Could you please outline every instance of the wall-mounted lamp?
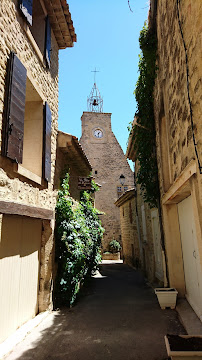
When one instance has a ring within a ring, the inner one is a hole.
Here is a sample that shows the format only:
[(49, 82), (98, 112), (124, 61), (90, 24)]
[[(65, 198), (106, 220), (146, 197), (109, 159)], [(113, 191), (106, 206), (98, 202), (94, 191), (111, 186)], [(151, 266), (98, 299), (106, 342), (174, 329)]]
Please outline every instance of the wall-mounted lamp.
[(121, 173), (119, 180), (120, 180), (120, 184), (123, 185), (124, 185), (125, 181), (125, 176), (122, 174)]

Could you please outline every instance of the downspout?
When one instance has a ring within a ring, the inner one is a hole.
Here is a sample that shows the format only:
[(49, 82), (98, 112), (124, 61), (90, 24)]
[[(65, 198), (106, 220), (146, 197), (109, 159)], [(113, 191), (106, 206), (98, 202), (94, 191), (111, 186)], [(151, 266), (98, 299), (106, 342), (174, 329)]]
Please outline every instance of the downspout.
[(135, 167), (135, 161), (134, 164), (134, 179), (135, 195), (135, 204), (136, 218), (137, 230), (138, 236), (138, 240), (140, 252), (141, 267), (144, 269), (145, 263), (144, 265), (144, 260), (143, 253), (141, 237), (140, 226), (138, 213), (137, 200), (137, 189), (136, 184)]

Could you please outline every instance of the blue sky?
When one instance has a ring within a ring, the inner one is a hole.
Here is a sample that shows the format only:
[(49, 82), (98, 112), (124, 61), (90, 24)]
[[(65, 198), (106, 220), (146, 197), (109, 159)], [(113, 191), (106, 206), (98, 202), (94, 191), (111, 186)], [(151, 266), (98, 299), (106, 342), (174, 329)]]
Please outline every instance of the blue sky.
[(147, 18), (149, 7), (148, 0), (130, 0), (130, 5), (133, 11), (133, 14), (129, 9), (127, 0), (68, 0), (69, 7), (77, 36), (77, 43), (75, 43), (73, 48), (69, 48), (60, 51), (59, 58), (59, 129), (76, 136), (80, 139), (81, 133), (81, 118), (83, 111), (87, 111), (87, 99), (93, 86), (94, 80), (94, 73), (90, 72), (96, 69), (100, 71), (96, 76), (96, 82), (103, 99), (103, 111), (112, 113), (112, 129), (125, 154), (128, 135), (127, 125), (133, 120), (136, 109), (135, 99), (133, 93), (138, 76), (139, 33), (143, 26), (144, 22)]

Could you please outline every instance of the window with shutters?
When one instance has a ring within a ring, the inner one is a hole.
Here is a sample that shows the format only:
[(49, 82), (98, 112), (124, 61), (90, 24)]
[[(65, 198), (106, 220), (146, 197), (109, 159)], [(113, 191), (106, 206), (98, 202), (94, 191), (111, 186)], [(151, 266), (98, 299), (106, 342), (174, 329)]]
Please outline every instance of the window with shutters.
[(23, 151), (23, 155), (22, 166), (35, 174), (40, 177), (42, 177), (42, 167), (43, 145), (43, 101), (30, 81), (27, 76), (26, 87), (25, 107), (24, 120), (24, 132)]
[(44, 59), (48, 68), (50, 67), (51, 49), (51, 29), (49, 20), (46, 9), (44, 5), (43, 0), (19, 0), (21, 13), (25, 20), (27, 25), (26, 31), (30, 41), (38, 54), (42, 61)]
[(51, 112), (47, 103), (44, 104), (42, 97), (39, 93), (31, 80), (27, 75), (26, 69), (17, 56), (11, 52), (7, 70), (7, 80), (5, 102), (3, 139), (2, 144), (2, 155), (6, 156), (16, 163), (17, 170), (16, 171), (22, 175), (27, 177), (36, 182), (41, 184), (41, 177), (50, 182), (51, 174)]
[(42, 54), (44, 53), (45, 35), (46, 15), (42, 7), (41, 2), (40, 0), (33, 0), (32, 17), (32, 25), (29, 24), (29, 27), (32, 34)]

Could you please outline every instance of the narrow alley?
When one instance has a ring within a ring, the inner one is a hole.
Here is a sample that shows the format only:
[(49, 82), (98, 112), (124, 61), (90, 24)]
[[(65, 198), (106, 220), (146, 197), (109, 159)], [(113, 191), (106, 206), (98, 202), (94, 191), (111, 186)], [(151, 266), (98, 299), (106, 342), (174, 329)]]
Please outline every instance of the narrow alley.
[(104, 261), (100, 267), (100, 271), (93, 278), (87, 290), (72, 309), (63, 309), (50, 315), (36, 328), (7, 356), (6, 360), (20, 359), (25, 360), (32, 359), (43, 360), (47, 359), (96, 360), (117, 360), (121, 359), (132, 360), (160, 360), (167, 359), (167, 355), (163, 336), (168, 333), (182, 334), (186, 332), (178, 319), (177, 311), (168, 309), (162, 311), (159, 306), (153, 290), (145, 281), (141, 273), (120, 262), (110, 262)]

